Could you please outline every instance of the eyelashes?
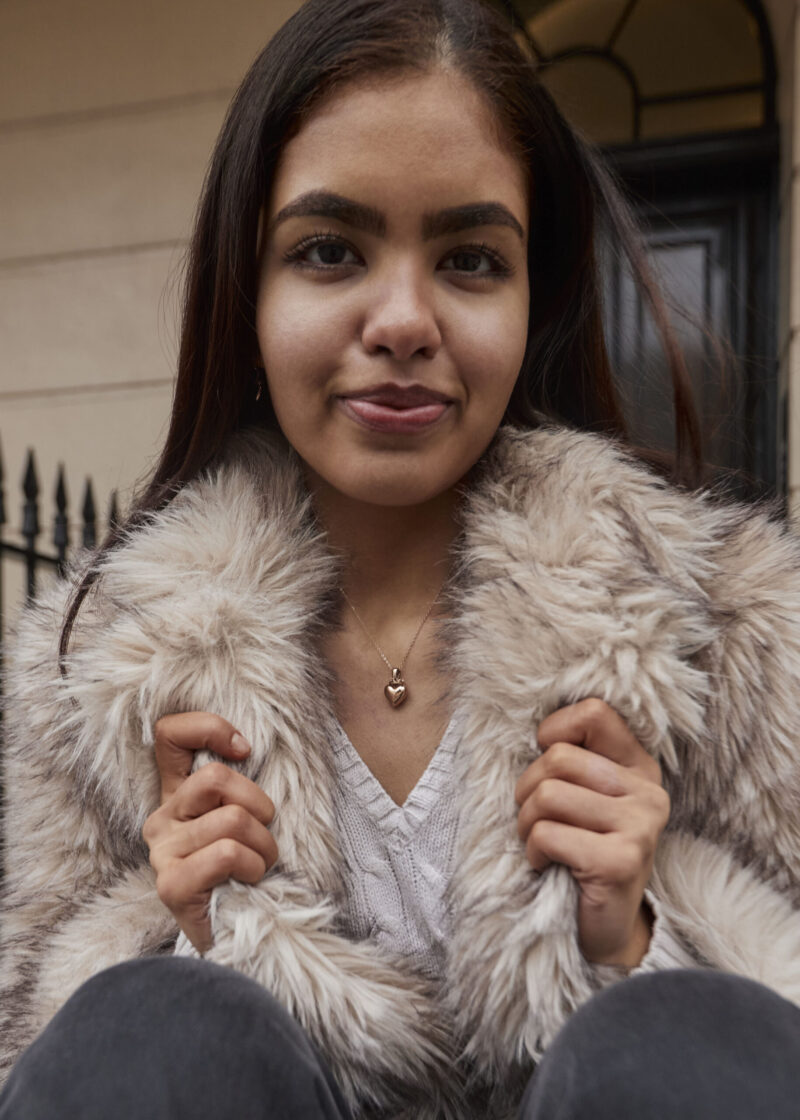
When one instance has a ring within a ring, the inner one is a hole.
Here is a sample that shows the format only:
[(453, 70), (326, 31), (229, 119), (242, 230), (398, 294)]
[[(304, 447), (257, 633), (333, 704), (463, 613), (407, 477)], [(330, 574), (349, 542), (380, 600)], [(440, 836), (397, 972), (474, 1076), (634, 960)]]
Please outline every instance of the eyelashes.
[(467, 276), (493, 276), (503, 278), (512, 275), (513, 269), (498, 253), (487, 245), (482, 243), (469, 243), (454, 250), (444, 259), (449, 260), (460, 257), (483, 256), (487, 258), (491, 265), (491, 270), (486, 272), (469, 269), (444, 269), (444, 271), (455, 271)]
[[(283, 260), (299, 268), (324, 273), (332, 273), (340, 269), (349, 268), (363, 260), (357, 250), (339, 234), (333, 231), (317, 230), (302, 239), (283, 255)], [(457, 268), (440, 267), (440, 271), (451, 272), (461, 277), (485, 279), (503, 279), (513, 275), (515, 269), (495, 250), (481, 241), (458, 246), (442, 258), (443, 263), (459, 259), (483, 257), (491, 266), (487, 269)], [(357, 260), (323, 260), (318, 262), (307, 260), (307, 255), (315, 249), (332, 251), (334, 258), (341, 253), (352, 255)]]
[(345, 262), (325, 262), (318, 264), (303, 259), (306, 253), (315, 248), (322, 247), (332, 247), (349, 252), (355, 256), (360, 256), (340, 235), (332, 232), (318, 231), (304, 238), (285, 254), (283, 259), (289, 263), (296, 263), (322, 271), (329, 271), (333, 268), (341, 267)]

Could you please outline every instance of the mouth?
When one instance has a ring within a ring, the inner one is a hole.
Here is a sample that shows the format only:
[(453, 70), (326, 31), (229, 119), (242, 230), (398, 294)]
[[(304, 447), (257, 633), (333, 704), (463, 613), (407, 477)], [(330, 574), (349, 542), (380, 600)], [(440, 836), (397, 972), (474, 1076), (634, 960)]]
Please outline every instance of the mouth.
[(412, 433), (426, 430), (438, 422), (454, 403), (451, 398), (440, 392), (419, 385), (401, 386), (394, 384), (384, 384), (340, 395), (337, 400), (346, 414), (360, 424), (375, 431), (395, 433)]

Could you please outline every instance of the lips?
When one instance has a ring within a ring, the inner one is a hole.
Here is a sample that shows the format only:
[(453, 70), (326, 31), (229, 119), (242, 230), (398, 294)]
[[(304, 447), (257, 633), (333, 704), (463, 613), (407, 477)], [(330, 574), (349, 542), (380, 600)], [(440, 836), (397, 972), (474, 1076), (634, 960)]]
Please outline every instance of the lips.
[(389, 383), (341, 395), (338, 399), (345, 413), (361, 425), (376, 431), (391, 433), (412, 433), (426, 430), (438, 421), (454, 402), (443, 393), (419, 385), (401, 386)]
[(355, 399), (368, 401), (395, 409), (405, 409), (418, 407), (436, 403), (449, 403), (451, 398), (442, 393), (420, 385), (402, 386), (392, 383), (388, 383), (366, 389), (343, 394), (343, 399)]

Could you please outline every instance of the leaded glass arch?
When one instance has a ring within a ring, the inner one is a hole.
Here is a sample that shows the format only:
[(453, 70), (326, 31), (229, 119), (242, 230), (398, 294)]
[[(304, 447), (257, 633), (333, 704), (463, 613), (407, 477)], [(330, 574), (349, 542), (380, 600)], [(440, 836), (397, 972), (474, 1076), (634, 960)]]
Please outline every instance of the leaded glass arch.
[(765, 15), (756, 0), (496, 0), (513, 18), (520, 35), (540, 65), (542, 81), (550, 89), (567, 118), (589, 138), (602, 145), (620, 145), (760, 128), (774, 124), (774, 59)]

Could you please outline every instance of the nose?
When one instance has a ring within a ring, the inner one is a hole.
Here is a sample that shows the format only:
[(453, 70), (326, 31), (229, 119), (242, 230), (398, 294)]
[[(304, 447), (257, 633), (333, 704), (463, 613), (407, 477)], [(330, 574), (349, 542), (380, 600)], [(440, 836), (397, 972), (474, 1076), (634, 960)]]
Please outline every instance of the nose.
[(416, 274), (413, 268), (393, 269), (390, 275), (385, 276), (367, 311), (362, 331), (362, 344), (369, 354), (386, 353), (401, 362), (416, 356), (432, 358), (438, 350), (442, 340), (434, 303), (433, 285), (427, 278)]

